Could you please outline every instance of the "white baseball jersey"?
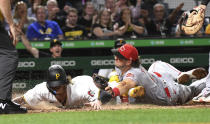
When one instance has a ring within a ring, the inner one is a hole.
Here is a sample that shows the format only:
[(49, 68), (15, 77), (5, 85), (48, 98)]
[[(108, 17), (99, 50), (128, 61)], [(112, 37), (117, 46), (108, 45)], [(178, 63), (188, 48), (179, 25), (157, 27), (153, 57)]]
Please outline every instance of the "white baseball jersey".
[[(92, 77), (83, 75), (85, 76), (78, 76), (72, 79), (72, 84), (67, 85), (67, 94), (66, 107), (78, 106), (82, 105), (87, 102), (91, 102), (96, 100), (98, 99), (99, 91), (100, 91), (95, 85), (93, 81)], [(27, 103), (32, 106), (34, 106), (38, 104), (39, 102), (43, 101), (47, 101), (56, 105), (57, 106), (61, 106), (61, 103), (59, 103), (55, 96), (50, 92), (49, 91), (46, 85), (46, 82), (42, 82), (44, 83), (37, 84), (33, 89), (31, 89), (24, 94), (24, 98)]]
[[(164, 62), (158, 61), (154, 63), (153, 63), (149, 69), (149, 71), (148, 71), (141, 66), (141, 64), (139, 68), (132, 68), (128, 70), (123, 76), (119, 70), (118, 70), (120, 81), (124, 80), (124, 79), (128, 78), (136, 82), (136, 85), (143, 86), (145, 89), (145, 95), (144, 99), (148, 102), (163, 105), (171, 105), (182, 104), (184, 103), (193, 97), (193, 94), (191, 90), (190, 86), (185, 86), (177, 83), (173, 80), (179, 75), (180, 72), (172, 66)], [(199, 84), (205, 84), (204, 80), (203, 81), (192, 83), (194, 84), (191, 85), (196, 87), (201, 85)], [(202, 85), (198, 90), (201, 91), (204, 87), (206, 85)]]

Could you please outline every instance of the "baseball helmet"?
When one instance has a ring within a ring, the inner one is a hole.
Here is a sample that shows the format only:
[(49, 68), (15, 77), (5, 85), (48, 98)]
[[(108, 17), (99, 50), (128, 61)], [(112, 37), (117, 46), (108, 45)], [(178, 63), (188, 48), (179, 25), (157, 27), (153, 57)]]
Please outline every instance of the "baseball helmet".
[(115, 42), (114, 45), (115, 50), (116, 49), (124, 45), (125, 43), (126, 45), (126, 41), (122, 38), (118, 38)]
[(62, 42), (61, 41), (57, 39), (52, 39), (54, 40), (51, 40), (50, 44), (50, 48), (55, 47), (53, 46), (58, 45), (62, 46)]
[(50, 87), (55, 87), (63, 85), (68, 84), (68, 83), (65, 71), (60, 65), (53, 65), (51, 66), (50, 66), (47, 72), (47, 86)]
[(119, 58), (126, 59), (134, 61), (138, 60), (138, 56), (139, 54), (137, 49), (133, 46), (129, 44), (124, 44), (124, 45), (117, 49), (113, 49), (111, 50), (113, 54), (119, 57)]

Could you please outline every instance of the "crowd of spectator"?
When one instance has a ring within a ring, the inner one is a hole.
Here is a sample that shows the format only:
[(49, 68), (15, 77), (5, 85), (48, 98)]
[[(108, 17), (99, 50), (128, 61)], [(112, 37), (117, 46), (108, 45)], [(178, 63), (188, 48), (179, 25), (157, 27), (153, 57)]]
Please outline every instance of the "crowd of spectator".
[[(72, 40), (105, 39), (115, 39), (119, 37), (122, 37), (126, 39), (146, 37), (177, 37), (184, 36), (180, 30), (178, 24), (179, 18), (183, 12), (184, 3), (180, 3), (175, 9), (169, 9), (166, 3), (163, 3), (162, 0), (79, 0), (75, 1), (63, 0), (22, 0), (24, 1), (16, 0), (12, 0), (13, 6), (13, 15), (15, 23), (21, 28), (23, 32), (30, 41), (35, 40), (48, 40), (53, 39)], [(201, 31), (194, 36), (198, 36), (210, 35), (210, 25), (206, 24)]]

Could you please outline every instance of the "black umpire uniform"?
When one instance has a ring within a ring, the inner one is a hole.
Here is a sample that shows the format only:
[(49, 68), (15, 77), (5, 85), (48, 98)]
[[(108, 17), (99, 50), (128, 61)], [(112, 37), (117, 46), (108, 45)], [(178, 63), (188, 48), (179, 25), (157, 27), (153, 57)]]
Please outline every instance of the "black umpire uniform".
[(3, 23), (3, 19), (4, 21), (2, 14), (0, 14), (0, 114), (10, 114), (21, 113), (25, 113), (28, 111), (24, 108), (23, 108), (19, 105), (15, 104), (11, 101), (12, 95), (12, 83), (15, 77), (16, 70), (18, 63), (18, 56), (17, 51), (15, 47), (12, 42), (11, 38), (10, 37), (4, 28)]
[(0, 24), (0, 99), (2, 99), (6, 100), (6, 99), (10, 100), (12, 95), (11, 96), (12, 90), (12, 82), (15, 76), (16, 69), (18, 64), (18, 56), (17, 51), (14, 46), (11, 39), (10, 38), (8, 34), (5, 30), (2, 23), (3, 23), (1, 19)]

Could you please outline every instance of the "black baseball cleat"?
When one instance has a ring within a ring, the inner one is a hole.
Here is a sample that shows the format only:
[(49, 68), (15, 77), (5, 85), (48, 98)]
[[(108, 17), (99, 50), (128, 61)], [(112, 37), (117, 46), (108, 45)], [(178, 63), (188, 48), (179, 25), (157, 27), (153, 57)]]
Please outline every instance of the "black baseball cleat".
[(4, 100), (0, 99), (0, 114), (14, 114), (23, 113), (27, 113), (27, 109), (25, 107), (21, 107), (21, 106), (15, 103), (14, 103), (10, 100)]

